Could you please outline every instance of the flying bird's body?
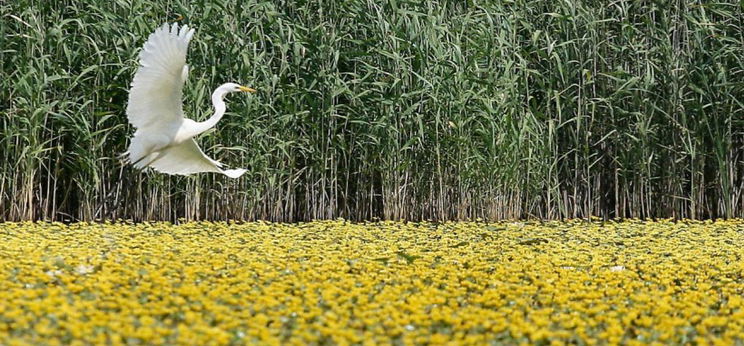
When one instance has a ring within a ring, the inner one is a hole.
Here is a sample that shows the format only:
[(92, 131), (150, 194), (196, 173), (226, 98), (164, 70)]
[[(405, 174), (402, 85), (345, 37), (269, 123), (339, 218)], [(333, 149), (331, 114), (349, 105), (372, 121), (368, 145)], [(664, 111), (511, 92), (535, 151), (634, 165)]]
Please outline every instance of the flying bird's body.
[(221, 173), (233, 178), (241, 176), (246, 170), (242, 169), (224, 170), (221, 163), (210, 158), (203, 153), (195, 141), (194, 137), (214, 127), (226, 111), (224, 97), (231, 92), (255, 92), (255, 90), (232, 83), (223, 84), (213, 92), (212, 97), (215, 113), (211, 118), (203, 122), (197, 122), (184, 117), (182, 106), (182, 88), (188, 76), (189, 69), (186, 60), (188, 44), (194, 34), (194, 30), (185, 25), (179, 29), (177, 23), (170, 26), (165, 24), (150, 35), (139, 56), (140, 66), (134, 77), (129, 94), (129, 100), (126, 112), (130, 123), (137, 129), (130, 143), (127, 153), (129, 161), (137, 168), (150, 167), (161, 173), (187, 175), (202, 172), (212, 172)]

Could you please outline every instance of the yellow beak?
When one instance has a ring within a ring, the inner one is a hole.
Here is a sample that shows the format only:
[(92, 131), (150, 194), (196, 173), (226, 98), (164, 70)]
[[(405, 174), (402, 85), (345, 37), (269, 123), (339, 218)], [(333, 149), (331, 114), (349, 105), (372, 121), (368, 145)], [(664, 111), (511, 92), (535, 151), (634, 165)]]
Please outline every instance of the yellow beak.
[(253, 93), (258, 92), (255, 89), (243, 86), (240, 86), (239, 89), (244, 92), (248, 92)]

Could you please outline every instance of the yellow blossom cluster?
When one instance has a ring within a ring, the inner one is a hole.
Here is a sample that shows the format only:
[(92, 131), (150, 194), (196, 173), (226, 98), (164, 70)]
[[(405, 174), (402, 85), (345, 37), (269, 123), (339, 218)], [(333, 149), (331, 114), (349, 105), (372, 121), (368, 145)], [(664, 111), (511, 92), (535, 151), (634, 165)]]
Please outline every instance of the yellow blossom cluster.
[(744, 220), (714, 221), (606, 221), (597, 220), (433, 223), (391, 222), (353, 223), (339, 220), (293, 224), (263, 223), (75, 223), (0, 223), (0, 344), (386, 344), (570, 344), (667, 344), (672, 343), (741, 344), (744, 339)]

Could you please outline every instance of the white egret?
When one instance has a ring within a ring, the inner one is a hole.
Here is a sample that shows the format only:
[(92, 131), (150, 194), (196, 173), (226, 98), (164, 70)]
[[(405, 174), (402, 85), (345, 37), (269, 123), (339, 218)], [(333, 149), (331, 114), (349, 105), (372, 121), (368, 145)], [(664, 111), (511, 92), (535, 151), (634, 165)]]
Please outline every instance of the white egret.
[(240, 177), (247, 170), (243, 169), (222, 169), (222, 164), (206, 156), (195, 141), (194, 137), (214, 127), (226, 112), (225, 95), (234, 92), (255, 92), (254, 89), (231, 83), (222, 84), (213, 93), (211, 98), (215, 109), (214, 113), (207, 121), (197, 122), (184, 117), (182, 105), (182, 90), (189, 71), (186, 59), (188, 45), (195, 31), (184, 24), (179, 30), (178, 23), (170, 25), (165, 24), (150, 35), (139, 56), (140, 66), (135, 75), (131, 86), (126, 113), (129, 121), (136, 129), (127, 152), (129, 160), (136, 168), (142, 169), (148, 167), (162, 173), (184, 175), (202, 172), (215, 172), (224, 174), (232, 178)]

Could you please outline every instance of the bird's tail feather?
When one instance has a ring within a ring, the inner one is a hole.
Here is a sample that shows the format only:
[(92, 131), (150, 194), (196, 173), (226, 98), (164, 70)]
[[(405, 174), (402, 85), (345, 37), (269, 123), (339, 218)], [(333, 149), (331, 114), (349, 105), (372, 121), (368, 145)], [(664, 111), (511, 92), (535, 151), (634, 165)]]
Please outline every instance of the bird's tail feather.
[(227, 176), (231, 178), (238, 178), (244, 174), (247, 170), (245, 169), (231, 169), (229, 170), (221, 170), (222, 173)]

